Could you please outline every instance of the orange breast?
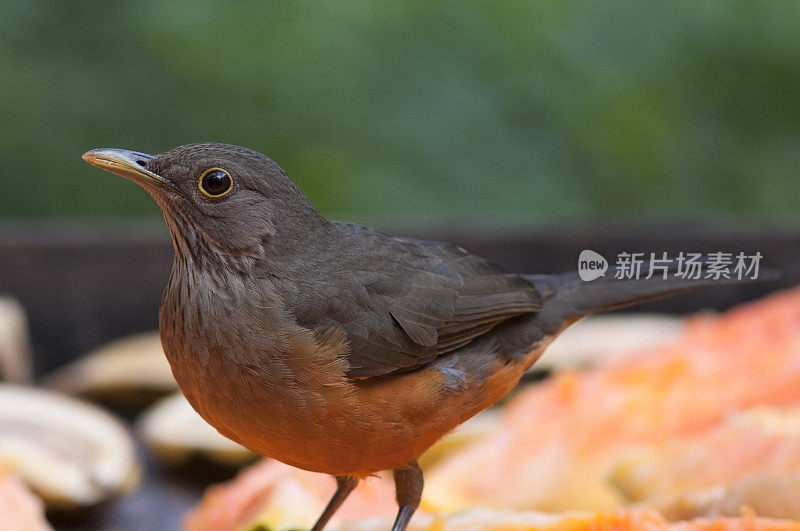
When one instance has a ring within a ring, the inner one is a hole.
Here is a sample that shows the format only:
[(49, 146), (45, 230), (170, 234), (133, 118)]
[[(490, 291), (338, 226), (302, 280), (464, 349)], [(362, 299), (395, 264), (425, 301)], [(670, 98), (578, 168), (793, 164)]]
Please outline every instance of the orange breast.
[(437, 440), (459, 424), (494, 403), (512, 388), (524, 371), (526, 363), (510, 364), (497, 361), (483, 381), (467, 381), (457, 389), (448, 388), (446, 377), (434, 364), (430, 369), (362, 381), (351, 381), (344, 376), (347, 367), (342, 354), (347, 347), (342, 333), (315, 334), (303, 328), (287, 332), (285, 345), (291, 346), (266, 365), (238, 364), (235, 357), (212, 356), (209, 368), (201, 373), (185, 369), (186, 364), (172, 365), (176, 378), (188, 400), (203, 417), (223, 434), (256, 452), (304, 469), (338, 475), (370, 475), (381, 470), (402, 468), (416, 459)]

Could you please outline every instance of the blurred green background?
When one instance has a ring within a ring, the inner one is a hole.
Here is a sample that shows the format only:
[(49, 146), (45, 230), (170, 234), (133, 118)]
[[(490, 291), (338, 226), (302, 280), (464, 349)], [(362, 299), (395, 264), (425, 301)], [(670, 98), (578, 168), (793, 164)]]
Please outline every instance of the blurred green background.
[(505, 225), (624, 217), (800, 219), (800, 3), (793, 1), (595, 2), (578, 0), (477, 2), (465, 1), (221, 2), (5, 0), (0, 7), (0, 217), (51, 217), (160, 216), (149, 198), (134, 186), (84, 164), (79, 154), (92, 147), (123, 147), (156, 153), (187, 142), (214, 140), (244, 145), (264, 152), (280, 163), (327, 216), (380, 223), (472, 222)]

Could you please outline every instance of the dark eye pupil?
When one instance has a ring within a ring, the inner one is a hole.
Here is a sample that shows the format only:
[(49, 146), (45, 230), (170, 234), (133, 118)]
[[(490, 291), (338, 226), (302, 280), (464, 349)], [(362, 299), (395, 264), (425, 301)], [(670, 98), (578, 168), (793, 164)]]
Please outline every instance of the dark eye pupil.
[(230, 189), (231, 185), (231, 179), (229, 175), (223, 171), (219, 170), (213, 170), (204, 175), (202, 182), (202, 187), (205, 192), (212, 196), (222, 195)]

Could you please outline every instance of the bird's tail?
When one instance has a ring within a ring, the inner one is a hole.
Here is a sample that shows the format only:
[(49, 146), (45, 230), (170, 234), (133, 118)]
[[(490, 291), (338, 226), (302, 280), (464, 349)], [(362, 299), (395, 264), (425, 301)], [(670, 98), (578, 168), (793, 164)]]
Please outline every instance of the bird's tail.
[[(620, 279), (616, 278), (614, 269), (609, 269), (608, 275), (589, 281), (583, 281), (577, 273), (570, 273), (555, 275), (526, 275), (526, 279), (533, 283), (543, 296), (543, 309), (538, 313), (540, 325), (548, 333), (553, 333), (580, 318), (590, 314), (608, 311), (684, 293), (700, 288), (749, 282), (755, 279), (693, 279), (676, 276)], [(762, 271), (757, 280), (765, 280), (774, 279), (776, 275), (771, 271)]]

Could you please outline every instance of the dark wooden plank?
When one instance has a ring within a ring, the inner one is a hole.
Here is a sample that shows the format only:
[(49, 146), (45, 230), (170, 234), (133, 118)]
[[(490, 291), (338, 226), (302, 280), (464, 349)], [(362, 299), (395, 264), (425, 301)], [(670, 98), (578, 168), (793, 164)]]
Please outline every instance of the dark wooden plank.
[[(28, 312), (35, 353), (35, 370), (41, 376), (93, 347), (120, 336), (156, 327), (158, 302), (169, 272), (172, 254), (165, 228), (147, 223), (117, 224), (109, 226), (84, 225), (75, 223), (34, 225), (0, 224), (0, 293), (7, 293), (20, 300)], [(419, 237), (452, 241), (474, 252), (487, 256), (513, 272), (555, 272), (575, 270), (580, 250), (593, 249), (613, 261), (619, 252), (667, 252), (672, 256), (681, 251), (763, 252), (765, 264), (782, 271), (782, 281), (706, 290), (637, 308), (638, 311), (661, 311), (684, 313), (706, 308), (721, 309), (765, 294), (779, 287), (800, 284), (800, 230), (777, 227), (702, 226), (685, 224), (649, 225), (627, 223), (616, 225), (604, 225), (545, 227), (525, 232), (473, 232), (458, 228), (411, 233)]]

